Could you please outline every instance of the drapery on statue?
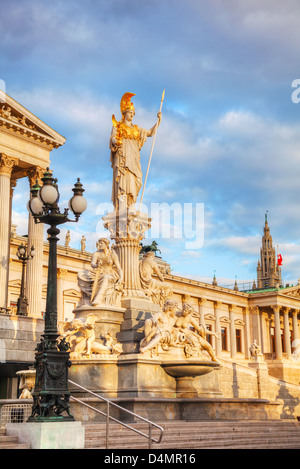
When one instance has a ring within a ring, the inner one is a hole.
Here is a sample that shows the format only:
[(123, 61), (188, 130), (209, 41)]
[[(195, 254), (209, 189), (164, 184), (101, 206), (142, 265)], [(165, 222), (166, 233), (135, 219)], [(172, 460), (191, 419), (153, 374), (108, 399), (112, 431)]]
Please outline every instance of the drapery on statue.
[[(140, 262), (140, 279), (142, 288), (145, 290), (146, 295), (150, 298), (153, 303), (158, 303), (163, 305), (166, 299), (171, 296), (172, 293), (171, 288), (164, 284), (164, 278), (155, 260), (155, 253), (152, 251), (147, 251), (144, 255)], [(151, 275), (155, 274), (158, 276), (159, 280), (154, 279)]]
[(160, 124), (161, 118), (161, 112), (157, 113), (158, 121), (149, 131), (132, 123), (135, 113), (135, 108), (130, 99), (136, 94), (127, 92), (123, 96), (121, 100), (120, 107), (122, 115), (122, 120), (118, 122), (113, 114), (112, 118), (113, 126), (110, 141), (110, 146), (111, 154), (110, 159), (113, 171), (112, 201), (116, 210), (121, 210), (127, 208), (136, 203), (137, 198), (142, 185), (142, 174), (140, 160), (140, 151), (148, 137), (152, 137)]
[(82, 294), (80, 305), (86, 304), (94, 306), (111, 305), (116, 304), (118, 298), (121, 294), (123, 289), (123, 274), (118, 257), (114, 250), (109, 247), (110, 241), (105, 238), (100, 238), (96, 244), (97, 250), (92, 256), (91, 264), (92, 270), (85, 270), (78, 273), (78, 284)]

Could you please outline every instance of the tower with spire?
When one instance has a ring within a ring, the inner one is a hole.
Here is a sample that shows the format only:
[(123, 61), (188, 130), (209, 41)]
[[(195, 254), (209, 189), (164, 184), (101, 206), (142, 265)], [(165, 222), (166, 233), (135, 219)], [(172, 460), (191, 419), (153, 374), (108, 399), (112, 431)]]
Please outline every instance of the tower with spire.
[(281, 275), (281, 268), (277, 262), (276, 250), (273, 246), (272, 240), (272, 236), (270, 234), (270, 229), (268, 225), (267, 213), (266, 211), (265, 217), (264, 234), (262, 238), (262, 246), (260, 250), (260, 260), (258, 260), (257, 271), (257, 288), (260, 289), (269, 288), (273, 288), (277, 286), (281, 286), (282, 282)]

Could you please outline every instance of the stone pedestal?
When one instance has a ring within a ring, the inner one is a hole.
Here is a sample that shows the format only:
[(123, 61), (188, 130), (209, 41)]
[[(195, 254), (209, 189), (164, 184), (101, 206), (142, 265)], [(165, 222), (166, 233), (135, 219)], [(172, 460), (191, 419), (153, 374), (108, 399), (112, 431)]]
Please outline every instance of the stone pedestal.
[[(118, 360), (116, 356), (107, 356), (106, 358), (98, 359), (88, 359), (72, 360), (72, 364), (69, 371), (69, 376), (70, 380), (106, 398), (113, 398), (118, 397)], [(86, 397), (92, 397), (88, 394), (85, 394), (85, 392), (76, 386), (69, 384), (70, 393), (76, 397), (84, 395)]]
[(160, 305), (151, 303), (148, 299), (126, 299), (122, 301), (122, 305), (125, 309), (124, 320), (121, 326), (120, 332), (117, 336), (118, 342), (122, 343), (124, 354), (137, 353), (139, 352), (139, 346), (143, 336), (143, 330), (146, 319), (150, 317), (152, 313), (157, 313), (160, 309)]
[(96, 337), (100, 337), (100, 335), (106, 333), (110, 333), (114, 338), (120, 332), (121, 324), (123, 323), (124, 315), (126, 309), (122, 307), (110, 306), (96, 307), (85, 305), (84, 306), (80, 306), (73, 310), (73, 314), (75, 315), (75, 319), (85, 319), (91, 314), (97, 316), (95, 324), (95, 333)]
[(249, 363), (249, 367), (255, 369), (257, 374), (258, 392), (258, 396), (260, 399), (268, 395), (269, 389), (269, 373), (267, 364), (263, 361), (255, 360)]
[(132, 354), (130, 355), (123, 355), (118, 358), (118, 377), (119, 381), (118, 388), (118, 395), (120, 398), (145, 397), (176, 397), (176, 380), (172, 377), (166, 374), (161, 365), (160, 359), (147, 359), (137, 355)]
[(151, 227), (151, 219), (145, 214), (138, 211), (125, 209), (121, 211), (115, 211), (106, 215), (103, 219), (105, 228), (108, 229), (111, 235), (111, 239), (115, 240), (115, 250), (118, 256), (121, 268), (123, 272), (124, 288), (123, 298), (146, 298), (145, 293), (141, 286), (139, 270), (139, 261), (140, 243), (144, 237), (145, 232)]
[(30, 444), (31, 449), (83, 449), (85, 442), (85, 429), (81, 422), (36, 422), (32, 423), (28, 423), (6, 424), (6, 434), (9, 436), (17, 436), (20, 443)]

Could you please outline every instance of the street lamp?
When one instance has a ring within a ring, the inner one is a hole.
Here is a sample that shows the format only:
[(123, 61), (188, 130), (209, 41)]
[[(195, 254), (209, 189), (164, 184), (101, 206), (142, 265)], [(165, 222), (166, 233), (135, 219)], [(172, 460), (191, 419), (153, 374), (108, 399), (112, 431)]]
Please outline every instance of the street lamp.
[[(36, 379), (35, 388), (32, 394), (33, 398), (32, 416), (27, 420), (31, 422), (52, 421), (73, 421), (74, 419), (70, 414), (70, 406), (69, 402), (70, 394), (68, 390), (68, 369), (70, 365), (69, 354), (69, 345), (63, 338), (60, 342), (57, 327), (57, 236), (61, 231), (56, 226), (69, 222), (77, 222), (80, 216), (87, 207), (87, 203), (83, 195), (84, 190), (79, 177), (72, 190), (74, 194), (69, 203), (69, 207), (75, 216), (75, 221), (68, 218), (68, 208), (61, 213), (58, 206), (59, 194), (57, 180), (52, 177), (52, 173), (48, 167), (42, 178), (43, 185), (35, 184), (31, 190), (31, 198), (28, 204), (28, 209), (34, 217), (36, 223), (44, 223), (51, 226), (47, 229), (49, 245), (48, 278), (44, 333), (36, 349), (35, 365), (36, 371)], [(67, 412), (65, 416), (60, 414)]]
[(22, 263), (22, 269), (21, 286), (20, 295), (17, 302), (17, 314), (27, 316), (28, 314), (28, 300), (25, 295), (24, 282), (25, 284), (25, 269), (27, 261), (32, 259), (34, 257), (35, 253), (34, 247), (32, 245), (30, 252), (28, 252), (28, 248), (22, 244), (18, 247), (18, 249), (16, 255)]

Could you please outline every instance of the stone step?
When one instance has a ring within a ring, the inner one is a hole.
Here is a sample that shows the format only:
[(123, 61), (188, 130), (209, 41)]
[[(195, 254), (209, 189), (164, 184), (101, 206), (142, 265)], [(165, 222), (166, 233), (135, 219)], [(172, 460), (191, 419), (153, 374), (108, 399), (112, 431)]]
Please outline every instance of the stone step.
[(18, 442), (18, 438), (14, 436), (12, 436), (0, 435), (0, 445), (6, 443), (16, 443)]
[(0, 449), (14, 449), (18, 450), (18, 449), (22, 450), (26, 449), (30, 449), (30, 445), (24, 444), (16, 443), (14, 444), (0, 444)]
[[(269, 433), (274, 431), (279, 432), (292, 431), (300, 434), (300, 426), (286, 425), (263, 425), (259, 424), (245, 427), (240, 425), (220, 426), (200, 426), (202, 425), (194, 426), (169, 426), (162, 424), (164, 431), (164, 436), (171, 431), (173, 436), (178, 435), (186, 435), (187, 431), (189, 433), (197, 432), (198, 435), (203, 434), (222, 434), (228, 432), (243, 433), (246, 429), (248, 434), (252, 433), (263, 432)], [(105, 435), (106, 431), (105, 425), (97, 426), (99, 425), (93, 425), (85, 428), (87, 435), (91, 436), (95, 434), (100, 435)], [(109, 430), (111, 435), (121, 435), (130, 430), (123, 427), (117, 428), (113, 425), (110, 425)], [(133, 425), (133, 427), (148, 434), (148, 427)], [(154, 435), (158, 435), (159, 431), (153, 428), (152, 433)]]
[(10, 436), (6, 435), (6, 432), (5, 427), (0, 427), (0, 449), (30, 449), (30, 445), (28, 444), (18, 443), (18, 438), (15, 436)]
[[(212, 421), (206, 422), (164, 422), (160, 424), (165, 430), (161, 444), (152, 443), (152, 449), (212, 449), (222, 448), (226, 449), (243, 448), (253, 449), (258, 448), (289, 448), (300, 449), (300, 426), (298, 421), (277, 421), (227, 421), (218, 422)], [(148, 449), (148, 442), (146, 438), (116, 424), (110, 424), (109, 449)], [(105, 447), (105, 424), (86, 424), (86, 449)], [(148, 426), (143, 423), (131, 425), (147, 434)], [(154, 430), (151, 435), (156, 436), (158, 431)]]

